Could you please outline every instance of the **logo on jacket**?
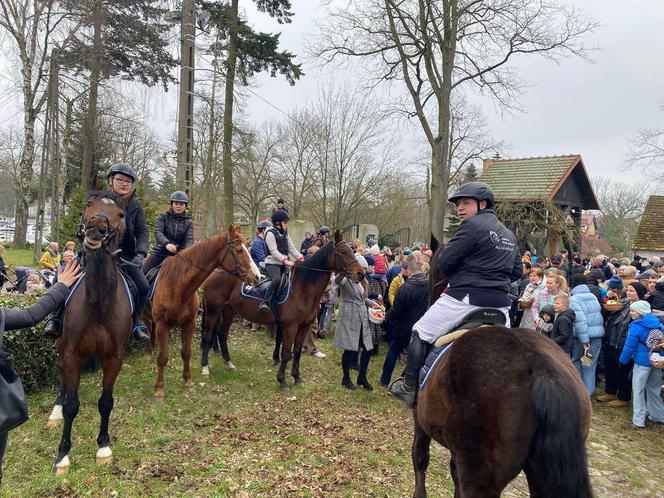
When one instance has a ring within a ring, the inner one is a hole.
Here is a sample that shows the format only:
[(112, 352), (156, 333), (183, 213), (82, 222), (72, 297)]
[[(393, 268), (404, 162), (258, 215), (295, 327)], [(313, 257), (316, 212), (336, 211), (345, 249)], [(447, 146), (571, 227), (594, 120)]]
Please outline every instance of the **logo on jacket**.
[(489, 232), (491, 240), (496, 244), (500, 244), (501, 242), (501, 238), (496, 232), (492, 231)]

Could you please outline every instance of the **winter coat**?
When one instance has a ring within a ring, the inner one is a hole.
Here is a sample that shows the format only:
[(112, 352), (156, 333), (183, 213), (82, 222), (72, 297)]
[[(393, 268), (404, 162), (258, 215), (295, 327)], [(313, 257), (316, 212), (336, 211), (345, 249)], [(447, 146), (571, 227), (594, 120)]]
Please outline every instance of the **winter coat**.
[(507, 295), (510, 289), (510, 283), (522, 277), (522, 265), (514, 234), (499, 221), (491, 209), (485, 209), (461, 223), (457, 231), (441, 252), (438, 262), (438, 267), (449, 279), (449, 288), (469, 288), (498, 291)]
[(70, 293), (70, 289), (62, 283), (55, 283), (48, 291), (45, 295), (40, 298), (36, 303), (25, 309), (13, 308), (0, 308), (0, 313), (4, 315), (0, 321), (1, 326), (0, 330), (0, 335), (6, 330), (12, 330), (30, 327), (38, 323), (45, 318), (49, 313), (53, 312), (63, 304)]
[(574, 336), (582, 344), (590, 343), (590, 339), (603, 337), (605, 333), (601, 311), (601, 307), (595, 296), (590, 291), (587, 285), (579, 285), (572, 289), (572, 295), (570, 299), (570, 308), (575, 312), (574, 331)]
[(144, 257), (148, 254), (149, 238), (149, 231), (146, 222), (143, 208), (139, 200), (133, 194), (125, 206), (125, 229), (124, 236), (120, 244), (120, 248), (122, 251), (122, 257), (129, 260), (139, 254)]
[(641, 318), (633, 321), (629, 326), (627, 338), (619, 360), (623, 364), (628, 364), (630, 359), (634, 358), (635, 364), (647, 367), (652, 367), (649, 358), (650, 351), (646, 344), (646, 341), (651, 330), (656, 329), (664, 330), (664, 326), (662, 325), (657, 317), (651, 314), (647, 314)]
[[(283, 261), (288, 258), (289, 254), (293, 256), (295, 259), (299, 260), (303, 258), (302, 254), (296, 249), (290, 237), (287, 232), (281, 233), (277, 228), (273, 227), (268, 230), (265, 236), (265, 241), (268, 248), (268, 255), (265, 260), (265, 264), (284, 265)], [(278, 243), (276, 239), (277, 234), (286, 238), (286, 247), (281, 249), (288, 249), (286, 250), (280, 251), (278, 247)], [(287, 252), (288, 254), (283, 254)]]
[(608, 313), (605, 320), (605, 339), (609, 346), (616, 349), (622, 350), (626, 339), (628, 326), (632, 322), (629, 312), (629, 308), (630, 302), (626, 299), (622, 299), (623, 308), (621, 310)]
[(401, 273), (402, 269), (402, 265), (396, 264), (389, 268), (389, 269), (386, 274), (386, 276), (388, 287), (390, 286), (394, 278)]
[(393, 305), (399, 290), (402, 286), (406, 280), (402, 274), (397, 274), (399, 275), (395, 276), (390, 285), (388, 291), (388, 300), (391, 306)]
[(335, 276), (336, 282), (340, 290), (340, 302), (333, 342), (334, 346), (345, 350), (358, 351), (361, 333), (364, 347), (367, 351), (373, 350), (372, 338), (369, 326), (368, 313), (368, 307), (373, 306), (374, 302), (367, 298), (367, 290), (363, 285), (354, 283), (342, 274)]
[(394, 338), (406, 338), (411, 336), (412, 330), (415, 323), (423, 316), (427, 309), (428, 305), (428, 277), (426, 273), (417, 273), (408, 278), (401, 288), (393, 304), (386, 317), (386, 326), (389, 332), (388, 335)]
[(267, 258), (268, 252), (268, 248), (266, 243), (264, 239), (257, 235), (251, 243), (250, 248), (250, 254), (254, 262), (257, 266)]
[(300, 249), (301, 254), (306, 254), (311, 246), (314, 244), (314, 240), (311, 236), (310, 238), (306, 238), (302, 241)]
[(573, 338), (574, 322), (576, 317), (574, 311), (570, 309), (566, 309), (557, 314), (551, 332), (550, 337), (555, 343), (559, 345), (566, 354), (571, 355), (573, 350)]
[(657, 282), (655, 286), (655, 290), (651, 293), (647, 299), (650, 304), (652, 309), (657, 310), (664, 310), (664, 282)]
[(374, 273), (380, 275), (386, 275), (387, 271), (387, 266), (384, 255), (379, 254), (374, 256)]
[(153, 229), (157, 248), (164, 248), (168, 244), (173, 244), (177, 247), (178, 251), (185, 249), (193, 245), (194, 241), (194, 228), (192, 218), (185, 213), (179, 214), (174, 213), (172, 208), (158, 215)]
[(331, 275), (330, 281), (324, 293), (321, 298), (320, 303), (332, 307), (336, 304), (338, 297), (339, 292), (337, 283), (336, 282), (334, 273)]
[(54, 256), (50, 249), (47, 249), (43, 254), (40, 259), (40, 263), (41, 267), (52, 271), (56, 271), (59, 265), (60, 261), (60, 254), (56, 254)]

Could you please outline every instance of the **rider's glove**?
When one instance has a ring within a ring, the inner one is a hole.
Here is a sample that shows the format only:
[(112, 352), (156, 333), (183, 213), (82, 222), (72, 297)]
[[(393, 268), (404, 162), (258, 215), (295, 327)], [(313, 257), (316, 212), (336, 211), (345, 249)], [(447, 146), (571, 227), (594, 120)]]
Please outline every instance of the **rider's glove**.
[(141, 267), (143, 262), (144, 256), (140, 254), (136, 254), (132, 260), (132, 264), (133, 263), (140, 268)]

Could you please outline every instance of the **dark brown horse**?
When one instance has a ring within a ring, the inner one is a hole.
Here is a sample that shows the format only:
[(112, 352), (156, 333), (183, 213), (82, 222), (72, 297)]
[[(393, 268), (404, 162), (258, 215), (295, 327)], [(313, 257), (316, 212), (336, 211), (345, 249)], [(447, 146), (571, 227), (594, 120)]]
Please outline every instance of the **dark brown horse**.
[[(586, 498), (592, 496), (584, 442), (589, 432), (591, 405), (583, 384), (571, 361), (553, 341), (528, 329), (510, 329), (502, 327), (487, 327), (472, 330), (456, 340), (432, 370), (425, 386), (418, 393), (414, 410), (414, 435), (412, 454), (416, 483), (414, 498), (426, 497), (425, 474), (428, 466), (430, 440), (434, 439), (449, 449), (451, 454), (450, 469), (457, 498), (499, 498), (503, 489), (524, 469), (531, 496), (541, 498)], [(431, 276), (440, 275), (435, 267), (437, 259), (431, 258)]]
[(63, 378), (64, 405), (55, 407), (49, 421), (52, 425), (64, 416), (63, 433), (53, 470), (57, 475), (67, 474), (70, 464), (68, 454), (71, 448), (71, 427), (79, 409), (78, 389), (80, 380), (81, 370), (88, 359), (97, 358), (103, 367), (102, 393), (97, 405), (102, 420), (97, 440), (99, 448), (95, 457), (98, 464), (111, 463), (112, 457), (108, 428), (110, 414), (113, 407), (113, 388), (121, 367), (125, 349), (131, 335), (131, 304), (118, 269), (116, 254), (123, 230), (124, 204), (120, 197), (113, 193), (102, 191), (90, 195), (79, 227), (79, 236), (83, 241), (82, 265), (85, 271), (84, 281), (72, 293), (63, 315), (62, 336), (57, 340), (56, 345), (60, 358)]
[(217, 268), (221, 268), (241, 280), (248, 282), (256, 281), (260, 274), (247, 249), (247, 242), (237, 228), (230, 224), (228, 231), (199, 242), (175, 256), (167, 258), (161, 267), (151, 306), (146, 306), (145, 319), (153, 332), (152, 341), (156, 335), (159, 344), (159, 352), (157, 361), (158, 371), (154, 394), (158, 398), (164, 398), (164, 387), (163, 372), (168, 360), (168, 347), (170, 332), (176, 325), (181, 327), (182, 346), (181, 353), (184, 365), (183, 376), (186, 388), (194, 387), (190, 370), (191, 344), (196, 325), (196, 319), (199, 308), (197, 289), (210, 275)]
[(278, 324), (273, 312), (263, 313), (258, 311), (259, 300), (243, 297), (240, 291), (241, 281), (233, 275), (222, 271), (215, 271), (203, 285), (204, 321), (202, 336), (202, 355), (201, 364), (203, 372), (209, 374), (208, 355), (214, 333), (219, 336), (222, 355), (226, 362), (230, 362), (227, 344), (228, 331), (236, 313), (252, 322), (270, 326), (278, 325), (282, 332), (282, 351), (280, 368), (276, 378), (283, 389), (289, 389), (285, 379), (285, 371), (292, 355), (293, 361), (291, 373), (296, 384), (301, 382), (299, 366), (303, 343), (312, 321), (316, 319), (320, 304), (320, 299), (327, 286), (332, 272), (344, 273), (355, 282), (360, 281), (364, 273), (352, 250), (337, 230), (334, 236), (334, 241), (330, 241), (314, 254), (302, 262), (296, 263), (292, 270), (290, 298), (280, 306)]

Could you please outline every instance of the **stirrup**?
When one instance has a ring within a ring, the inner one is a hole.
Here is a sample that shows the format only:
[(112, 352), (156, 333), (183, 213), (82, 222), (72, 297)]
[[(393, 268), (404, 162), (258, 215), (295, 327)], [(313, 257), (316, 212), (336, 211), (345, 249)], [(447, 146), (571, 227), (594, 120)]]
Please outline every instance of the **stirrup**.
[(269, 312), (271, 308), (270, 303), (270, 301), (264, 300), (259, 304), (258, 309), (259, 311), (264, 312)]
[(132, 331), (131, 335), (134, 342), (138, 344), (146, 342), (150, 339), (149, 335), (147, 334), (148, 330), (147, 326), (142, 322), (136, 322), (132, 327)]

